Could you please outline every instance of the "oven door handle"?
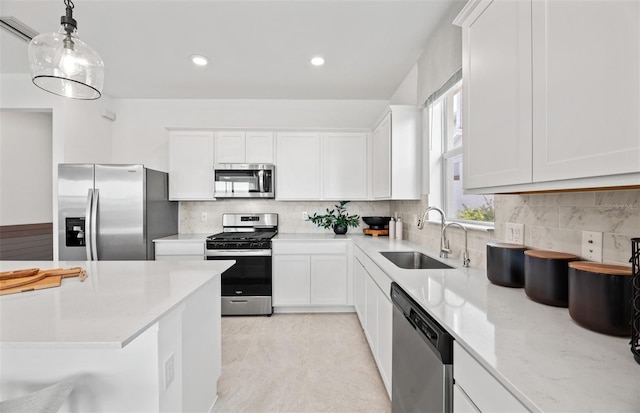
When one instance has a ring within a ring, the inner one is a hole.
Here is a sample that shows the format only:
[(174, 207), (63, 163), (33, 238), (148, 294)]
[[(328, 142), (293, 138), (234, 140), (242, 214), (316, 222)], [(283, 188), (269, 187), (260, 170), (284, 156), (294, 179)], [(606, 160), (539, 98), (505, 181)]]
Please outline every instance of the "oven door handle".
[(271, 256), (272, 254), (271, 249), (239, 249), (235, 250), (206, 250), (206, 257), (235, 257), (258, 256)]

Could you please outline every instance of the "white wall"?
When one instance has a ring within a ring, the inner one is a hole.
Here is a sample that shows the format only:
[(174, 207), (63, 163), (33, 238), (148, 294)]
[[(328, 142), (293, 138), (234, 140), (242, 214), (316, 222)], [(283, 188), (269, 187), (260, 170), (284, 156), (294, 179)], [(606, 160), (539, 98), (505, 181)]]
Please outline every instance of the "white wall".
[(53, 217), (52, 206), (52, 112), (19, 111), (0, 110), (0, 225), (13, 225), (43, 223), (52, 222)]
[[(111, 110), (111, 99), (104, 95), (97, 101), (81, 101), (60, 97), (41, 90), (33, 84), (29, 74), (3, 74), (0, 78), (0, 109), (48, 111), (52, 113), (52, 134), (51, 138), (52, 148), (52, 172), (51, 176), (53, 217), (57, 217), (57, 206), (55, 200), (57, 196), (57, 163), (80, 162), (96, 162), (107, 163), (112, 161), (112, 122), (100, 116), (106, 108)], [(17, 171), (8, 175), (7, 178), (22, 179)], [(57, 237), (54, 236), (54, 257), (57, 257)], [(57, 220), (53, 219), (53, 234), (57, 234)], [(26, 145), (22, 145), (25, 151), (32, 150)]]
[(395, 105), (416, 105), (423, 102), (418, 102), (417, 91), (418, 93), (418, 66), (416, 63), (395, 91), (390, 100), (390, 104)]
[(465, 5), (465, 2), (459, 1), (452, 4), (423, 47), (423, 53), (418, 60), (418, 82), (417, 99), (420, 104), (424, 103), (428, 97), (442, 86), (461, 66), (462, 56), (462, 33), (461, 28), (452, 24), (452, 22)]
[(113, 125), (113, 163), (142, 163), (151, 168), (164, 171), (168, 170), (168, 128), (248, 128), (293, 129), (326, 128), (354, 129), (371, 128), (375, 120), (388, 105), (388, 101), (320, 100), (184, 100), (114, 99), (114, 108), (117, 118)]

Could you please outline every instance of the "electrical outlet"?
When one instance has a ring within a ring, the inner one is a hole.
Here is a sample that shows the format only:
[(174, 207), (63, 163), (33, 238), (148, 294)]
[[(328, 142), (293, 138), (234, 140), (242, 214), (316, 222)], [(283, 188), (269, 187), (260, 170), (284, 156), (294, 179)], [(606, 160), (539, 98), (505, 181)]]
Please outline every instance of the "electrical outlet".
[(167, 359), (164, 363), (164, 390), (167, 390), (170, 385), (175, 377), (174, 354), (172, 353)]
[(201, 215), (201, 221), (207, 221), (208, 217), (207, 218), (207, 214), (206, 212), (202, 212)]
[(598, 262), (602, 262), (603, 242), (603, 233), (594, 231), (582, 231), (582, 257), (588, 260)]
[(508, 223), (506, 225), (506, 232), (505, 239), (507, 243), (517, 244), (524, 245), (524, 224)]
[(307, 211), (303, 211), (302, 214), (302, 218), (303, 220), (307, 220), (309, 217), (308, 213)]

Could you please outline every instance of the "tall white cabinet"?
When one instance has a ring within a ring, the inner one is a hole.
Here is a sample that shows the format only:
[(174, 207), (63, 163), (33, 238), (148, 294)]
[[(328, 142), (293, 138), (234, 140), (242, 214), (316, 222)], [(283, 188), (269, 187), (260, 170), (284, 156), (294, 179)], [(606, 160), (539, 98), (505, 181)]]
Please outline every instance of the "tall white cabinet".
[(213, 200), (214, 187), (213, 180), (214, 150), (214, 142), (213, 131), (171, 131), (169, 139), (170, 152), (169, 163), (169, 200)]
[(463, 182), (466, 188), (531, 183), (532, 102), (531, 81), (531, 5), (526, 1), (494, 1), (480, 4), (468, 18), (469, 22), (464, 28), (463, 45), (463, 67), (464, 155)]
[(403, 105), (392, 105), (381, 117), (374, 127), (372, 148), (372, 199), (386, 199), (403, 200), (420, 199), (421, 191), (421, 179), (420, 175), (421, 167), (420, 157), (421, 151), (421, 111), (418, 107)]
[(581, 2), (544, 0), (508, 2), (471, 0), (454, 21), (463, 28), (464, 185), (467, 192), (482, 193), (640, 185), (640, 43), (640, 1)]

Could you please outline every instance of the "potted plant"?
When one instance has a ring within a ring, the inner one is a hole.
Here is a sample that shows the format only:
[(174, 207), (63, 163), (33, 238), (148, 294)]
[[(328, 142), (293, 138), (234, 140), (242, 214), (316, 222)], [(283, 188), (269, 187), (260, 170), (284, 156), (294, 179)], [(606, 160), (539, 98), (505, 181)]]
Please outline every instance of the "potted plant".
[(348, 227), (358, 227), (360, 223), (360, 217), (357, 215), (351, 215), (346, 212), (346, 208), (345, 205), (350, 201), (341, 201), (335, 205), (335, 209), (326, 209), (326, 214), (319, 215), (315, 213), (307, 219), (319, 227), (328, 228), (332, 227), (336, 234), (346, 234)]

